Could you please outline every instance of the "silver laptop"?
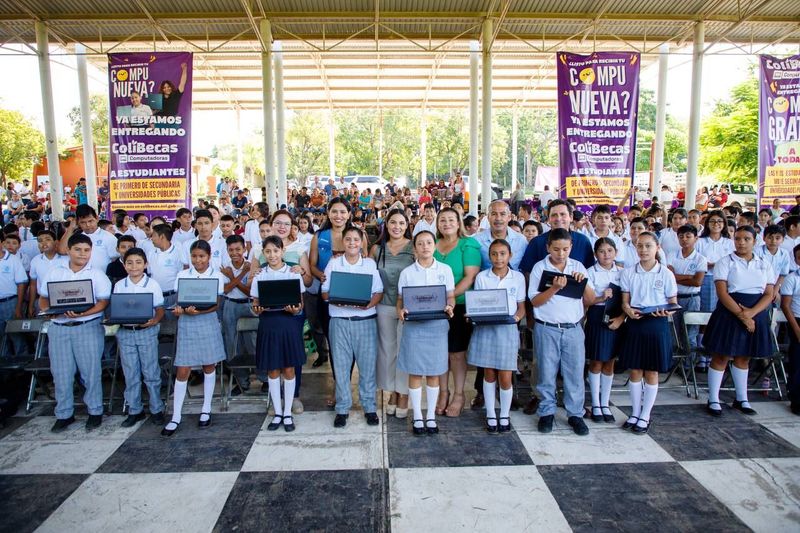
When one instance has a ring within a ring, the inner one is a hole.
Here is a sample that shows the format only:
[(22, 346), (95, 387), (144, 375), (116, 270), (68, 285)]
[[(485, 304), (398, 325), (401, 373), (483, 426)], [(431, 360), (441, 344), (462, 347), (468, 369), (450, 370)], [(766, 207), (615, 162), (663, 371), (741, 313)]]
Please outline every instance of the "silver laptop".
[(49, 309), (40, 313), (39, 316), (58, 315), (71, 311), (78, 313), (85, 312), (96, 304), (94, 296), (92, 280), (76, 280), (70, 281), (47, 282)]
[(188, 307), (192, 306), (199, 310), (206, 310), (218, 304), (218, 294), (219, 282), (217, 278), (182, 278), (178, 280), (177, 301), (177, 305), (183, 307)]
[(488, 289), (484, 290), (470, 290), (465, 292), (465, 300), (466, 314), (470, 321), (477, 325), (485, 325), (512, 324), (516, 323), (514, 317), (509, 314), (508, 302), (506, 289)]
[(432, 286), (412, 286), (404, 287), (402, 292), (403, 304), (408, 311), (405, 320), (413, 321), (449, 319), (449, 316), (445, 313), (444, 309), (447, 305), (447, 293), (445, 285), (434, 285)]

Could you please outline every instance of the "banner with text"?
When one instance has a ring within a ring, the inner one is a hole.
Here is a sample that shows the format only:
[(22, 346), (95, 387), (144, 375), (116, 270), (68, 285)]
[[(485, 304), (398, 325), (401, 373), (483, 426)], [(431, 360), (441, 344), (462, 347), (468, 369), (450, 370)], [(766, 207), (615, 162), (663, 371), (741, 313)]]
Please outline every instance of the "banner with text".
[(800, 54), (783, 59), (765, 55), (760, 57), (759, 140), (759, 164), (758, 185), (759, 207), (770, 207), (776, 198), (785, 209), (795, 205), (795, 197), (800, 195)]
[(154, 52), (150, 53), (121, 53), (108, 55), (110, 125), (109, 210), (124, 209), (130, 213), (143, 212), (151, 217), (159, 215), (173, 219), (177, 209), (184, 207), (191, 208), (191, 118), (192, 54), (183, 52)]
[(639, 94), (639, 77), (640, 57), (638, 53), (622, 52), (597, 52), (590, 55), (582, 55), (560, 52), (556, 56), (557, 72), (560, 177), (560, 198), (573, 198), (580, 210), (589, 210), (600, 204), (618, 204), (633, 184), (636, 140), (636, 125)]

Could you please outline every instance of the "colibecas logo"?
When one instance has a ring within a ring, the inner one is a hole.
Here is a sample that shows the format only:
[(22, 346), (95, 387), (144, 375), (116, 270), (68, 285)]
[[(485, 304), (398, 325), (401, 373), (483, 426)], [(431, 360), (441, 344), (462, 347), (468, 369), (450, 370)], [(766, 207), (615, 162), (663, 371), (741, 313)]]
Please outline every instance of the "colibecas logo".
[(118, 81), (126, 81), (128, 78), (128, 72), (125, 70), (121, 70), (117, 72), (117, 77)]

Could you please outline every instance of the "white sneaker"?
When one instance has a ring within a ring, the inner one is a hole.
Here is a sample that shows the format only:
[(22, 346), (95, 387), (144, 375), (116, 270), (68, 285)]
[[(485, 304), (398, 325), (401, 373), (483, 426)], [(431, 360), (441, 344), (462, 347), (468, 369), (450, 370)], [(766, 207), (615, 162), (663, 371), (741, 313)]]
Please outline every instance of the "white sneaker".
[(302, 401), (298, 398), (294, 398), (292, 402), (292, 408), (291, 410), (293, 414), (302, 414), (304, 411), (304, 407)]

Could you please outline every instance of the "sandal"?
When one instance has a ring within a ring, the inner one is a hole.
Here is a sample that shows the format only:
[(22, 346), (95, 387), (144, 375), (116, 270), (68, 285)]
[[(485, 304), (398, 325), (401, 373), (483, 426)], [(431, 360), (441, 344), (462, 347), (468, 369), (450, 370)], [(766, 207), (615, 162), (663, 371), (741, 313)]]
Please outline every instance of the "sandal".
[(449, 389), (444, 394), (440, 394), (437, 401), (435, 412), (436, 415), (439, 416), (445, 415), (450, 396)]
[[(464, 408), (465, 402), (465, 397), (464, 393), (459, 394), (455, 393), (453, 395), (452, 402), (448, 406), (445, 412), (447, 417), (459, 417), (462, 413)], [(460, 404), (458, 403), (460, 399)]]

